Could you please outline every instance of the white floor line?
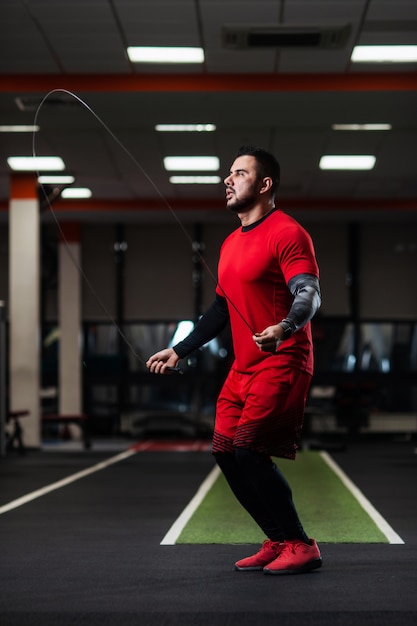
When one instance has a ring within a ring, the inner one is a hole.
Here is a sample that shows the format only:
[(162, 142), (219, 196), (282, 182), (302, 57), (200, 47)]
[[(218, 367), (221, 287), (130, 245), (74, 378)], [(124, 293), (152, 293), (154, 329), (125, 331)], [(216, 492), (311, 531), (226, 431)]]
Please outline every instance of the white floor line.
[(171, 527), (160, 543), (160, 545), (174, 545), (176, 542), (183, 529), (208, 492), (215, 482), (220, 474), (220, 468), (216, 465), (203, 482), (192, 499)]
[(327, 452), (323, 451), (320, 454), (324, 460), (334, 472), (339, 477), (343, 483), (352, 494), (388, 540), (390, 544), (404, 544), (404, 542), (400, 536), (396, 533), (388, 523), (374, 507), (359, 489), (346, 475), (343, 471)]
[(137, 451), (133, 449), (129, 449), (121, 453), (82, 471), (78, 472), (56, 482), (25, 495), (2, 506), (0, 506), (0, 514), (6, 513), (27, 503), (43, 496), (53, 491), (61, 488), (89, 475), (107, 468), (111, 465), (119, 462), (137, 453)]

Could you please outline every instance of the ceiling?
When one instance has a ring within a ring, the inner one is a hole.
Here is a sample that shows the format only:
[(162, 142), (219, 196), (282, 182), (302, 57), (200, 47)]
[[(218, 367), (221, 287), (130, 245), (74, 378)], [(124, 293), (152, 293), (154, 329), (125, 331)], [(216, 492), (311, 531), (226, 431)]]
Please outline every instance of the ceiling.
[[(323, 219), (415, 219), (417, 215), (417, 64), (354, 64), (349, 59), (356, 44), (417, 44), (417, 1), (393, 0), (2, 0), (0, 10), (0, 124), (32, 124), (36, 118), (41, 129), (39, 133), (0, 133), (0, 213), (7, 220), (10, 173), (6, 158), (13, 155), (54, 155), (63, 157), (67, 171), (75, 176), (75, 186), (90, 187), (94, 198), (83, 201), (57, 199), (52, 203), (60, 219), (126, 221), (170, 219), (171, 210), (183, 219), (216, 220), (225, 216), (223, 185), (172, 185), (162, 164), (165, 155), (212, 155), (220, 158), (222, 178), (227, 172), (240, 144), (258, 144), (274, 152), (281, 163), (282, 175), (279, 205), (300, 215)], [(233, 48), (225, 44), (224, 29), (233, 31), (259, 26), (279, 26), (285, 35), (309, 28), (322, 33), (345, 27), (340, 41), (329, 47), (310, 45)], [(125, 50), (132, 45), (157, 46), (202, 46), (206, 59), (203, 65), (159, 65), (131, 64)], [(377, 166), (370, 172), (322, 172), (318, 161), (323, 154), (375, 154)], [(214, 123), (218, 130), (210, 133), (156, 133), (155, 123)], [(391, 131), (349, 132), (331, 130), (334, 123), (392, 123)]]

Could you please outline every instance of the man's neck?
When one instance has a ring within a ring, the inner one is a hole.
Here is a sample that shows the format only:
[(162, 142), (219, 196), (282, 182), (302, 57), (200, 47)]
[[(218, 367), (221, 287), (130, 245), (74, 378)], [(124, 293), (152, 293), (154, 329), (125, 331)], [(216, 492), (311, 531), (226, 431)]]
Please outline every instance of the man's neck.
[(264, 204), (259, 204), (246, 211), (237, 214), (241, 222), (242, 227), (248, 226), (258, 221), (273, 210), (275, 207), (272, 201), (270, 203)]

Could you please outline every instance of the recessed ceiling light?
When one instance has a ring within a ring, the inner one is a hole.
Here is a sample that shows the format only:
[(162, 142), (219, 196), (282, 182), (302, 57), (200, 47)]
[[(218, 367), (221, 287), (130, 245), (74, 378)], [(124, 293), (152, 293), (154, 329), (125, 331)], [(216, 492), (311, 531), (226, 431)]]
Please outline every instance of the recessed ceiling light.
[(194, 47), (144, 47), (132, 46), (127, 48), (128, 56), (131, 62), (154, 63), (204, 63), (204, 52), (202, 48)]
[(218, 157), (210, 156), (189, 156), (185, 157), (181, 156), (164, 157), (164, 166), (167, 171), (218, 171), (220, 166)]
[(169, 182), (173, 184), (217, 184), (221, 182), (221, 178), (218, 176), (183, 176), (178, 175), (169, 177)]
[(366, 124), (333, 124), (332, 127), (333, 130), (342, 131), (384, 131), (391, 130), (392, 128), (391, 124), (384, 123), (378, 124), (364, 123)]
[(157, 124), (154, 129), (159, 132), (212, 132), (216, 130), (216, 126), (214, 124), (210, 124), (204, 123), (206, 124)]
[(68, 175), (58, 176), (43, 175), (38, 177), (38, 182), (41, 184), (72, 184), (75, 180), (73, 176)]
[(43, 171), (47, 170), (52, 171), (61, 171), (65, 169), (64, 161), (59, 157), (38, 157), (16, 156), (7, 158), (8, 164), (12, 170), (19, 171)]
[(0, 125), (0, 132), (8, 133), (29, 132), (38, 132), (41, 128), (37, 125)]
[(65, 199), (72, 199), (79, 198), (77, 199), (85, 198), (89, 198), (93, 195), (92, 194), (91, 190), (88, 188), (67, 188), (62, 191), (61, 197)]
[(319, 165), (320, 169), (325, 170), (369, 170), (373, 168), (376, 161), (376, 157), (372, 155), (326, 155), (321, 157)]
[(360, 45), (354, 47), (351, 57), (351, 62), (417, 62), (417, 45)]

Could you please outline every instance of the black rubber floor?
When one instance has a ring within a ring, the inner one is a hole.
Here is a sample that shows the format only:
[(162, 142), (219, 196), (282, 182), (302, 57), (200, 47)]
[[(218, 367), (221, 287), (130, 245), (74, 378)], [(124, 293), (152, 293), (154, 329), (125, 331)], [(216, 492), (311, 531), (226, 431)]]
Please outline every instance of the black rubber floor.
[[(213, 460), (207, 452), (141, 452), (130, 458), (0, 516), (0, 619), (2, 626), (132, 625), (157, 626), (248, 626), (260, 625), (347, 626), (415, 626), (417, 622), (417, 457), (411, 443), (390, 441), (348, 444), (346, 451), (334, 453), (333, 457), (404, 540), (406, 545), (321, 545), (324, 564), (322, 569), (306, 575), (270, 577), (258, 572), (234, 572), (233, 562), (248, 553), (248, 546), (190, 545), (160, 546), (160, 541), (213, 466)], [(29, 492), (109, 458), (113, 453), (86, 452), (28, 452), (26, 456), (10, 455), (0, 461), (0, 506)]]

